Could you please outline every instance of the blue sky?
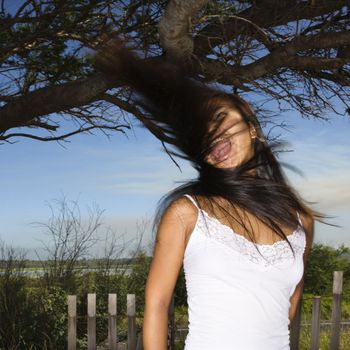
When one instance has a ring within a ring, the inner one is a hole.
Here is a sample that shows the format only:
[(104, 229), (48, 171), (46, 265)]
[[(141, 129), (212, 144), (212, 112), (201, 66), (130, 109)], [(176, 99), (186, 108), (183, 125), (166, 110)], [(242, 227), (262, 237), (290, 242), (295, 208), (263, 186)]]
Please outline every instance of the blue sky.
[[(95, 135), (83, 134), (71, 137), (69, 143), (64, 143), (65, 149), (56, 142), (43, 142), (27, 139), (17, 139), (19, 143), (1, 145), (0, 150), (3, 166), (0, 175), (2, 190), (3, 205), (0, 216), (1, 223), (0, 238), (11, 245), (28, 249), (28, 257), (34, 257), (33, 249), (40, 251), (41, 244), (39, 240), (48, 240), (43, 229), (30, 223), (35, 222), (47, 222), (51, 213), (48, 204), (64, 195), (70, 200), (78, 200), (83, 216), (88, 214), (87, 208), (96, 203), (104, 212), (102, 216), (103, 225), (98, 234), (102, 237), (107, 227), (128, 239), (133, 239), (138, 228), (143, 221), (145, 230), (143, 241), (144, 246), (151, 244), (153, 239), (151, 235), (149, 223), (153, 217), (157, 202), (164, 194), (179, 184), (175, 181), (186, 180), (196, 177), (196, 171), (185, 161), (177, 160), (183, 170), (182, 174), (162, 149), (160, 142), (146, 130), (138, 125), (125, 136), (121, 133), (115, 134), (109, 139), (100, 132), (96, 131)], [(329, 221), (341, 225), (343, 228), (336, 228), (316, 222), (315, 231), (315, 241), (336, 246), (343, 243), (350, 247), (350, 118), (329, 115), (330, 122), (302, 119), (297, 113), (290, 112), (281, 118), (288, 123), (290, 131), (280, 130), (284, 139), (290, 142), (290, 147), (294, 151), (283, 154), (280, 159), (296, 166), (304, 172), (304, 179), (286, 169), (286, 173), (291, 182), (306, 200), (319, 202), (313, 206), (335, 217)]]
[[(87, 215), (87, 208), (96, 203), (104, 212), (102, 219), (104, 224), (99, 233), (102, 237), (108, 228), (128, 238), (133, 238), (138, 228), (146, 227), (143, 242), (146, 247), (153, 240), (148, 223), (152, 220), (157, 202), (163, 195), (177, 185), (176, 181), (189, 180), (197, 175), (187, 162), (177, 160), (183, 170), (182, 174), (164, 151), (160, 143), (145, 128), (137, 127), (125, 134), (114, 134), (110, 140), (101, 132), (96, 131), (95, 136), (87, 134), (77, 135), (69, 138), (70, 143), (63, 143), (65, 148), (56, 142), (43, 142), (27, 139), (18, 139), (19, 143), (0, 145), (0, 155), (3, 166), (0, 173), (0, 179), (2, 186), (2, 209), (0, 213), (0, 239), (12, 245), (29, 249), (29, 257), (35, 257), (33, 250), (43, 246), (38, 240), (48, 240), (44, 231), (31, 223), (36, 222), (48, 222), (51, 212), (47, 204), (65, 195), (69, 200), (78, 200), (83, 215)], [(294, 151), (284, 154), (281, 159), (294, 165), (305, 173), (304, 179), (286, 169), (288, 177), (304, 199), (318, 202), (313, 207), (335, 217), (330, 222), (343, 226), (336, 228), (315, 222), (315, 241), (336, 246), (343, 243), (350, 247), (350, 116), (340, 117), (336, 115), (328, 114), (330, 122), (302, 119), (297, 112), (289, 112), (280, 117), (289, 125), (289, 131), (282, 129), (277, 130), (285, 140), (289, 141)], [(13, 12), (23, 1), (6, 1), (6, 8)], [(62, 132), (68, 129), (64, 124)]]

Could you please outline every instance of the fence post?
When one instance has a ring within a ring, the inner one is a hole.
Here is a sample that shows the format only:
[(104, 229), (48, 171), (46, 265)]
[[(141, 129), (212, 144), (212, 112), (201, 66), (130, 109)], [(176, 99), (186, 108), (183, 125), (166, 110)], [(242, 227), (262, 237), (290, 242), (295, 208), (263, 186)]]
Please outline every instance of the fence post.
[(96, 294), (94, 293), (89, 293), (88, 296), (88, 303), (87, 307), (88, 319), (88, 336), (87, 334), (88, 342), (88, 350), (96, 350)]
[(143, 347), (143, 334), (141, 329), (141, 332), (138, 333), (137, 341), (136, 350), (141, 350), (145, 349)]
[(135, 302), (135, 294), (127, 294), (127, 306), (128, 326), (128, 350), (135, 350), (136, 348), (136, 315), (135, 309), (136, 311)]
[(291, 350), (299, 350), (300, 334), (301, 315), (303, 299), (301, 298), (300, 297), (297, 307), (295, 316), (293, 320), (290, 325), (290, 336)]
[(68, 350), (76, 350), (76, 296), (74, 295), (68, 295)]
[(170, 350), (174, 350), (175, 348), (175, 330), (174, 311), (174, 294), (173, 292), (172, 296), (168, 310), (168, 349)]
[(116, 327), (117, 311), (117, 296), (118, 295), (109, 293), (108, 296), (108, 338), (109, 350), (117, 350), (117, 331)]
[(313, 299), (312, 315), (311, 334), (311, 350), (319, 350), (319, 346), (320, 328), (320, 303), (321, 297), (319, 296), (314, 296)]
[(332, 310), (331, 329), (331, 333), (330, 350), (339, 350), (340, 333), (341, 311), (342, 290), (343, 282), (343, 271), (334, 271), (333, 276), (333, 293)]

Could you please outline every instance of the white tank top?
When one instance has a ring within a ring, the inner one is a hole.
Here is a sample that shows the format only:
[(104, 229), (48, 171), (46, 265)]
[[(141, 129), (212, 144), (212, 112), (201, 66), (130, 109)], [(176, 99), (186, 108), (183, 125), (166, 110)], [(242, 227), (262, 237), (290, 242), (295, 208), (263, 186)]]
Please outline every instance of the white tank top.
[(185, 194), (199, 210), (196, 224), (185, 249), (183, 262), (188, 300), (189, 331), (185, 340), (185, 350), (290, 350), (289, 328), (289, 318), (290, 298), (303, 275), (304, 269), (303, 258), (306, 242), (305, 232), (298, 212), (299, 225), (293, 233), (287, 236), (295, 252), (295, 260), (289, 245), (284, 239), (272, 244), (257, 244), (266, 261), (259, 253), (253, 243), (199, 208), (191, 195)]

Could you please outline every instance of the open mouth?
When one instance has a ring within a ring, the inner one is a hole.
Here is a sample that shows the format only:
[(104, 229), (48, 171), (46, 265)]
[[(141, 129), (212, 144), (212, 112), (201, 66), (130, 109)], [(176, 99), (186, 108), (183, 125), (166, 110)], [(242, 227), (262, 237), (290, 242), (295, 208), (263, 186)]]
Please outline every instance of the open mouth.
[(231, 142), (228, 140), (224, 141), (218, 142), (213, 147), (211, 152), (210, 153), (215, 162), (219, 162), (224, 160), (227, 159), (229, 154), (231, 150)]

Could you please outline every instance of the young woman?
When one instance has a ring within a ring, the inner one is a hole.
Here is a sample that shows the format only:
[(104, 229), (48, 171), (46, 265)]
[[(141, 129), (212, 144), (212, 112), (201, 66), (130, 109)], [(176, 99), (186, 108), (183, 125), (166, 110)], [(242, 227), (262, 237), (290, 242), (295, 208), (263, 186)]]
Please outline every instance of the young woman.
[(281, 143), (268, 143), (252, 107), (239, 96), (209, 87), (186, 75), (179, 67), (163, 61), (140, 60), (117, 41), (108, 43), (97, 57), (97, 66), (110, 74), (122, 72), (123, 79), (140, 95), (130, 98), (147, 113), (142, 118), (143, 124), (164, 143), (172, 145), (182, 153), (165, 150), (169, 153), (187, 159), (198, 172), (198, 178), (184, 183), (165, 196), (158, 207), (153, 226), (156, 236), (153, 258), (147, 281), (143, 330), (143, 345), (145, 350), (167, 350), (168, 309), (180, 269), (184, 268), (188, 298), (189, 331), (185, 343), (185, 350), (283, 350), (290, 349), (289, 338), (289, 329), (296, 312), (303, 288), (304, 274), (308, 253), (312, 244), (314, 219), (321, 221), (325, 216), (307, 206), (287, 181), (275, 154)]

